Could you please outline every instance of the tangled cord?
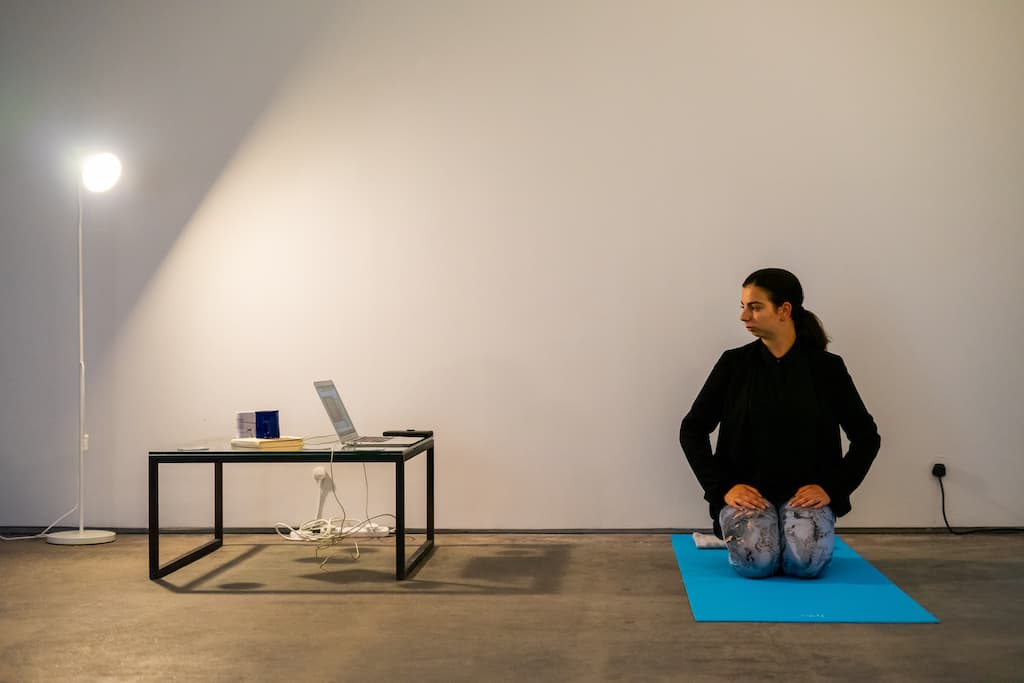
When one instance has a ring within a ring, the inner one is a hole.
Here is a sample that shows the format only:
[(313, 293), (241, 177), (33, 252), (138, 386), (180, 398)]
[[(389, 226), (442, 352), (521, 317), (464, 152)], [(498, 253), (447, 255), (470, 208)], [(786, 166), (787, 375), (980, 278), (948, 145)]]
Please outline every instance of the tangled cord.
[[(280, 522), (275, 523), (274, 528), (276, 533), (285, 540), (312, 543), (316, 544), (315, 556), (320, 560), (320, 551), (328, 549), (346, 540), (351, 540), (354, 550), (353, 559), (358, 560), (360, 556), (359, 544), (354, 537), (368, 527), (372, 527), (377, 519), (385, 518), (396, 519), (394, 515), (387, 513), (376, 515), (371, 517), (368, 512), (368, 502), (369, 488), (366, 464), (363, 463), (365, 511), (365, 518), (361, 521), (349, 520), (345, 506), (337, 495), (334, 485), (333, 459), (336, 451), (332, 445), (329, 464), (329, 474), (320, 468), (314, 469), (314, 478), (319, 484), (317, 517), (296, 527)], [(323, 508), (328, 491), (341, 509), (342, 516), (323, 517)], [(319, 568), (323, 569), (332, 554), (325, 554), (320, 562)]]
[[(343, 516), (339, 517), (323, 518), (307, 521), (296, 528), (281, 522), (275, 524), (275, 532), (285, 540), (316, 543), (316, 557), (320, 559), (320, 551), (330, 548), (341, 542), (348, 540), (352, 541), (354, 552), (351, 559), (359, 559), (360, 553), (358, 542), (353, 537), (359, 535), (364, 528), (375, 523), (376, 519), (387, 518), (394, 519), (394, 515), (383, 513), (366, 519), (351, 526), (346, 526), (347, 518)], [(332, 555), (325, 555), (320, 563), (322, 569)]]

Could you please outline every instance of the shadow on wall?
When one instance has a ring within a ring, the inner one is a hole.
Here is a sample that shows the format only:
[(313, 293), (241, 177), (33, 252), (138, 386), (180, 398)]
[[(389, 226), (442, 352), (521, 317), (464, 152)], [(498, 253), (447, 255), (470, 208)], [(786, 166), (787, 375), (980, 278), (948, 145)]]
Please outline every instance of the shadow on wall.
[[(0, 205), (4, 206), (3, 272), (5, 282), (18, 282), (20, 293), (4, 304), (5, 319), (16, 320), (24, 331), (4, 346), (16, 375), (11, 382), (26, 406), (44, 405), (58, 396), (72, 396), (77, 373), (73, 360), (75, 268), (76, 156), (97, 147), (116, 152), (125, 166), (120, 185), (101, 197), (83, 195), (87, 365), (90, 378), (104, 376), (102, 362), (96, 362), (97, 350), (108, 348), (177, 237), (320, 34), (339, 6), (330, 0), (310, 0), (295, 4), (264, 0), (187, 0), (165, 3), (86, 1), (73, 3), (17, 3), (0, 9), (0, 151)], [(78, 410), (57, 406), (55, 434), (66, 434)], [(89, 430), (98, 434), (107, 431), (101, 415), (93, 412)], [(102, 406), (109, 397), (90, 385), (92, 405)], [(12, 427), (39, 409), (25, 407), (25, 414), (9, 416)], [(66, 439), (55, 436), (53, 446), (61, 450)], [(14, 510), (24, 507), (20, 501), (11, 501)], [(35, 311), (54, 311), (43, 317)]]
[(94, 225), (107, 230), (91, 235), (94, 263), (117, 263), (117, 308), (102, 329), (111, 339), (94, 339), (95, 348), (105, 348), (131, 313), (141, 293), (185, 227), (309, 51), (336, 10), (336, 3), (325, 1), (289, 3), (222, 1), (210, 4), (126, 4), (124, 9), (137, 15), (138, 24), (165, 24), (151, 37), (167, 48), (162, 55), (121, 71), (122, 90), (101, 123), (122, 148), (126, 171), (116, 204), (91, 209), (106, 212)]
[[(0, 27), (1, 136), (4, 176), (18, 178), (7, 217), (13, 225), (38, 231), (37, 226), (74, 226), (76, 158), (85, 151), (102, 148), (118, 153), (125, 171), (116, 190), (100, 199), (84, 196), (87, 224), (85, 283), (93, 302), (108, 302), (90, 311), (90, 344), (103, 349), (108, 340), (94, 335), (112, 335), (128, 315), (153, 272), (248, 135), (338, 9), (330, 0), (312, 0), (297, 4), (247, 0), (187, 1), (170, 3), (90, 2), (64, 4), (56, 11), (49, 4), (25, 3), (5, 11)], [(63, 230), (50, 236), (64, 245)]]

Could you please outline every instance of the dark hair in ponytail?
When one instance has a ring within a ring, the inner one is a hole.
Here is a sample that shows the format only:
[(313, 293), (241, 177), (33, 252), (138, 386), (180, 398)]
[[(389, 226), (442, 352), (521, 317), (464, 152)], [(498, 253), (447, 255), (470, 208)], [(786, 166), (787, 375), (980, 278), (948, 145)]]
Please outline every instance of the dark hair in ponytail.
[(803, 307), (804, 296), (802, 287), (797, 277), (789, 271), (778, 268), (759, 269), (751, 274), (743, 281), (743, 287), (756, 286), (766, 291), (773, 305), (777, 307), (786, 302), (790, 302), (797, 337), (819, 350), (825, 350), (830, 340), (825, 331), (819, 318), (811, 311)]

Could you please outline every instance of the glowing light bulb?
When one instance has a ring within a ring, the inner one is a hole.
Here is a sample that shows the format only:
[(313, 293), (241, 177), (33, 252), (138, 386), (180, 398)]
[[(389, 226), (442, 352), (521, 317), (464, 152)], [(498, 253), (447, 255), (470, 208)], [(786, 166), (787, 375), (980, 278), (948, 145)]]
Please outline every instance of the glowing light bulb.
[(94, 192), (103, 192), (114, 186), (120, 178), (122, 168), (119, 159), (111, 153), (100, 153), (85, 158), (82, 163), (82, 181), (87, 190)]

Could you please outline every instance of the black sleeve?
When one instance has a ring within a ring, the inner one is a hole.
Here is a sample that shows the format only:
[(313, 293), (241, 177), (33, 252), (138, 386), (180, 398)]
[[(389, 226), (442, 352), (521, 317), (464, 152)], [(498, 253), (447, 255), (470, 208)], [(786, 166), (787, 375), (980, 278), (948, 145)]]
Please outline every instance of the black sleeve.
[(841, 462), (839, 485), (845, 494), (849, 495), (862, 483), (880, 448), (880, 438), (875, 421), (866, 408), (842, 359), (837, 356), (835, 407), (839, 423), (848, 439), (851, 446)]
[(690, 465), (705, 493), (705, 499), (712, 504), (721, 504), (725, 494), (733, 484), (721, 459), (713, 456), (710, 435), (721, 421), (730, 377), (728, 353), (724, 353), (718, 360), (686, 416), (682, 420), (679, 437), (681, 446)]

